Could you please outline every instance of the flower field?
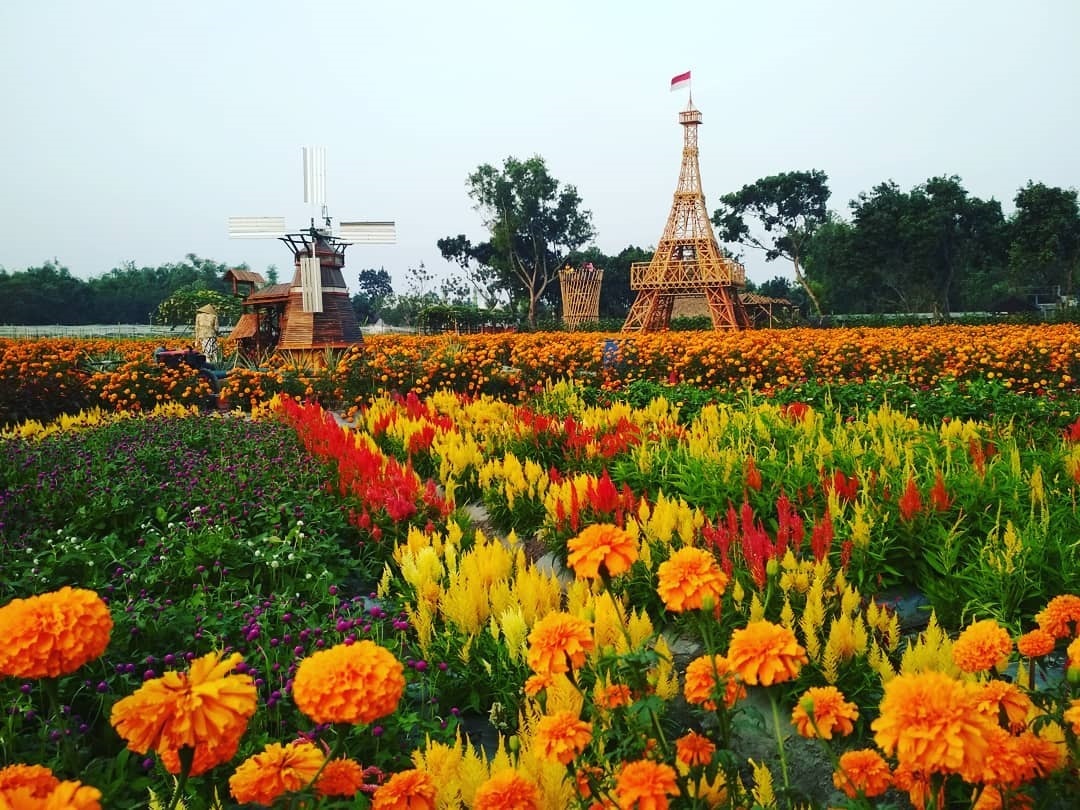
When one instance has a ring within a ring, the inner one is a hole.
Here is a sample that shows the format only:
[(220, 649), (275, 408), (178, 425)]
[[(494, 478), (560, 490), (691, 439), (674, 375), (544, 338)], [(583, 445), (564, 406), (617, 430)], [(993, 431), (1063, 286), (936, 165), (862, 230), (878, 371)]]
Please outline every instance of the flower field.
[(613, 336), (615, 351), (594, 334), (374, 339), (315, 368), (286, 357), (263, 369), (233, 369), (222, 394), (231, 411), (200, 412), (199, 380), (155, 366), (149, 344), (49, 340), (2, 343), (0, 460), (0, 807), (152, 807), (599, 808), (1006, 807), (1069, 808), (1080, 791), (1080, 478), (1080, 330), (1055, 326)]

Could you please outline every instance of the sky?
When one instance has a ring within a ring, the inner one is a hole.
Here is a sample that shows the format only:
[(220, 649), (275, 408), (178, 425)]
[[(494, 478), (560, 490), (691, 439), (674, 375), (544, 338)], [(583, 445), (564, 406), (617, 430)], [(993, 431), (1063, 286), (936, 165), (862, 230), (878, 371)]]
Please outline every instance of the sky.
[[(228, 216), (278, 215), (298, 229), (316, 212), (303, 202), (301, 147), (325, 147), (328, 211), (335, 220), (395, 220), (396, 245), (349, 247), (344, 279), (352, 287), (363, 268), (386, 268), (398, 293), (407, 292), (411, 269), (423, 264), (437, 279), (457, 271), (438, 254), (437, 239), (462, 233), (481, 241), (487, 234), (467, 194), (466, 179), (478, 166), (540, 155), (556, 180), (576, 187), (596, 229), (595, 246), (612, 255), (630, 245), (655, 247), (669, 214), (681, 159), (682, 131), (677, 121), (687, 93), (669, 91), (672, 76), (690, 70), (694, 105), (701, 111), (700, 167), (708, 211), (723, 194), (779, 172), (818, 169), (828, 174), (832, 208), (845, 216), (851, 199), (889, 179), (905, 190), (938, 175), (957, 175), (972, 196), (999, 199), (1008, 214), (1017, 190), (1029, 181), (1080, 188), (1080, 3), (1075, 0), (802, 0), (681, 0), (413, 1), (97, 0), (13, 0), (0, 6), (0, 266), (14, 272), (55, 260), (86, 280), (129, 262), (142, 267), (183, 261), (187, 254), (291, 277), (292, 255), (281, 242), (228, 239)], [(790, 266), (748, 250), (744, 257), (752, 281), (790, 275)]]

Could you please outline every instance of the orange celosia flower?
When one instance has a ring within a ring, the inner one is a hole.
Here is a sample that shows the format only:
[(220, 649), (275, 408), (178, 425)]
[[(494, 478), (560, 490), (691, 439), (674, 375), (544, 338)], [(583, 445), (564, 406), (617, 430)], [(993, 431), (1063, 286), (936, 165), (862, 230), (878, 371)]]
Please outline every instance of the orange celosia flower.
[(886, 683), (879, 717), (871, 724), (877, 743), (886, 754), (895, 753), (900, 764), (909, 766), (912, 771), (927, 775), (934, 773), (959, 773), (968, 781), (981, 772), (981, 763), (986, 753), (989, 738), (997, 725), (976, 709), (976, 694), (962, 683), (940, 672), (928, 671), (898, 676)]
[(541, 803), (539, 790), (535, 784), (513, 769), (504, 769), (494, 775), (478, 787), (472, 804), (473, 810), (539, 810)]
[(1055, 637), (1039, 627), (1024, 634), (1017, 639), (1016, 646), (1020, 654), (1026, 657), (1035, 658), (1044, 656), (1052, 652), (1055, 646)]
[(396, 773), (386, 782), (377, 789), (372, 800), (372, 810), (435, 810), (437, 793), (435, 784), (431, 775), (424, 771), (413, 769)]
[(1017, 733), (1026, 726), (1028, 714), (1033, 707), (1033, 703), (1026, 693), (1014, 684), (1004, 681), (993, 679), (976, 687), (976, 695), (977, 707), (991, 720), (996, 722), (1003, 711), (1009, 723), (1009, 731)]
[(850, 734), (854, 729), (853, 721), (858, 718), (858, 709), (856, 705), (845, 700), (845, 696), (834, 686), (808, 688), (792, 712), (792, 723), (801, 736), (809, 738), (819, 737), (832, 740), (834, 731), (841, 735)]
[(729, 709), (746, 694), (744, 686), (737, 680), (727, 659), (719, 654), (711, 656), (702, 656), (694, 660), (687, 666), (684, 685), (684, 696), (689, 703), (702, 706), (709, 711), (715, 710), (717, 705), (714, 699), (720, 689), (718, 681), (722, 681), (723, 702)]
[(592, 524), (567, 542), (568, 553), (568, 564), (579, 578), (596, 579), (603, 577), (613, 577), (628, 571), (637, 557), (637, 546), (630, 534), (613, 524)]
[(706, 737), (695, 732), (689, 732), (676, 740), (676, 757), (679, 762), (686, 767), (705, 766), (710, 763), (716, 748), (715, 744)]
[(315, 784), (315, 791), (320, 796), (335, 796), (350, 797), (355, 795), (364, 784), (364, 772), (360, 764), (350, 758), (340, 757), (327, 762), (317, 780)]
[(648, 760), (641, 760), (624, 764), (618, 774), (614, 791), (620, 808), (624, 810), (666, 810), (669, 806), (668, 796), (678, 794), (675, 770), (669, 765)]
[(973, 673), (986, 671), (1007, 663), (1012, 650), (1012, 641), (1007, 631), (992, 619), (975, 622), (968, 626), (955, 641), (952, 648), (953, 658), (958, 667), (964, 672)]
[(65, 586), (57, 591), (12, 601), (0, 608), (0, 637), (5, 641), (0, 647), (0, 674), (18, 678), (34, 678), (55, 677), (73, 672), (86, 663), (99, 657), (108, 645), (113, 623), (108, 607), (95, 591)]
[(1071, 725), (1074, 734), (1080, 735), (1080, 699), (1073, 699), (1070, 704), (1070, 708), (1066, 710), (1063, 715), (1064, 720)]
[(657, 568), (658, 583), (657, 591), (669, 611), (677, 612), (718, 607), (728, 580), (712, 553), (703, 549), (688, 546), (677, 550)]
[(731, 668), (745, 684), (766, 686), (794, 679), (804, 664), (808, 663), (806, 652), (798, 643), (794, 634), (790, 629), (764, 620), (749, 623), (746, 627), (734, 631), (729, 645), (727, 658)]
[(846, 752), (839, 757), (839, 769), (833, 773), (833, 784), (851, 798), (856, 798), (860, 791), (864, 797), (872, 798), (881, 795), (890, 787), (892, 780), (889, 766), (878, 752), (872, 749), (861, 749)]
[(243, 659), (237, 652), (222, 660), (222, 652), (212, 652), (193, 661), (188, 673), (167, 672), (161, 677), (147, 681), (131, 695), (120, 700), (113, 706), (110, 721), (120, 736), (127, 741), (128, 748), (138, 753), (156, 750), (162, 757), (163, 764), (173, 773), (179, 773), (178, 750), (186, 747), (194, 750), (195, 758), (191, 775), (197, 775), (231, 758), (235, 753), (238, 742), (256, 708), (257, 694), (252, 678), (245, 674), (229, 674)]
[(591, 623), (585, 620), (564, 612), (555, 612), (547, 615), (535, 624), (528, 637), (529, 645), (527, 661), (531, 669), (539, 675), (545, 675), (565, 673), (584, 664), (586, 654), (594, 648), (594, 641), (591, 634)]
[(574, 713), (564, 711), (542, 717), (536, 725), (535, 735), (541, 756), (547, 759), (557, 760), (561, 765), (568, 765), (576, 756), (582, 752), (592, 739), (592, 725), (579, 719)]
[(298, 709), (317, 723), (370, 723), (395, 711), (405, 687), (402, 665), (390, 651), (369, 640), (363, 640), (350, 644), (341, 644), (315, 653), (301, 661), (293, 682), (293, 699)]
[(1051, 599), (1044, 610), (1036, 614), (1035, 619), (1041, 629), (1049, 633), (1055, 638), (1068, 638), (1074, 636), (1080, 628), (1080, 596), (1069, 594), (1057, 596)]
[(270, 805), (280, 796), (286, 793), (299, 791), (310, 785), (325, 761), (324, 753), (312, 742), (301, 741), (282, 745), (278, 743), (268, 744), (264, 750), (241, 763), (229, 780), (230, 793), (240, 803), (254, 803)]

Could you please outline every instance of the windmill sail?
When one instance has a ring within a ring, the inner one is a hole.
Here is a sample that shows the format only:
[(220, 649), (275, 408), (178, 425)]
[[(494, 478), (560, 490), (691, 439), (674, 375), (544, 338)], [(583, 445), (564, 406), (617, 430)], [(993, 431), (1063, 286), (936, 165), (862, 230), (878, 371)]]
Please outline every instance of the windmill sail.
[(302, 311), (310, 313), (321, 313), (323, 309), (323, 292), (321, 280), (321, 264), (318, 257), (310, 256), (304, 256), (299, 259), (302, 293)]

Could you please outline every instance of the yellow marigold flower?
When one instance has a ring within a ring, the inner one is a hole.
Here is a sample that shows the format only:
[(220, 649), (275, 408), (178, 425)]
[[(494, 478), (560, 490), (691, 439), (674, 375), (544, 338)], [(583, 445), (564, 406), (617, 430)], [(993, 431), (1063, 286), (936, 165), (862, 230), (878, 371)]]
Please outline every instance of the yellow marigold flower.
[(370, 723), (391, 713), (396, 709), (405, 687), (402, 665), (390, 651), (367, 639), (350, 644), (341, 644), (315, 653), (301, 661), (293, 682), (293, 699), (298, 709), (316, 723)]
[(567, 543), (568, 552), (568, 564), (574, 571), (577, 577), (591, 579), (616, 576), (628, 571), (637, 557), (637, 547), (635, 541), (628, 532), (614, 525), (601, 523), (590, 525)]
[(18, 678), (34, 678), (55, 677), (74, 672), (86, 663), (99, 657), (108, 646), (113, 623), (108, 607), (95, 591), (65, 586), (57, 591), (12, 601), (0, 608), (0, 636), (4, 641), (0, 648), (0, 674)]
[(872, 749), (861, 749), (846, 752), (839, 757), (839, 768), (833, 773), (833, 784), (850, 798), (856, 798), (860, 792), (867, 798), (872, 798), (883, 794), (891, 786), (892, 778), (888, 764), (878, 752)]
[(364, 776), (363, 769), (360, 764), (353, 760), (345, 757), (341, 757), (328, 761), (325, 765), (315, 784), (315, 791), (320, 796), (335, 796), (350, 797), (355, 795), (364, 784)]
[(575, 713), (564, 711), (542, 717), (536, 725), (535, 736), (541, 754), (544, 758), (557, 761), (563, 765), (568, 765), (576, 756), (582, 752), (592, 739), (592, 725), (579, 719)]
[(251, 677), (245, 674), (228, 674), (243, 660), (238, 652), (222, 659), (222, 652), (212, 652), (193, 661), (188, 673), (171, 671), (158, 678), (147, 681), (132, 694), (113, 705), (110, 721), (119, 735), (127, 741), (128, 748), (138, 753), (156, 750), (167, 769), (174, 773), (179, 773), (179, 748), (192, 748), (195, 754), (191, 775), (197, 775), (231, 758), (251, 716), (255, 713), (257, 700), (256, 688)]
[(702, 706), (709, 711), (714, 711), (717, 707), (715, 700), (722, 688), (723, 702), (729, 709), (742, 697), (746, 694), (744, 686), (737, 680), (728, 660), (722, 655), (700, 656), (691, 662), (686, 668), (684, 687), (684, 696), (689, 703)]
[(845, 696), (834, 686), (808, 688), (792, 712), (792, 722), (800, 736), (810, 738), (819, 737), (823, 739), (832, 739), (834, 731), (843, 737), (853, 732), (853, 721), (858, 718), (858, 709), (856, 705), (845, 700)]
[(698, 766), (707, 766), (711, 761), (716, 748), (715, 744), (706, 737), (695, 732), (689, 732), (676, 740), (676, 757), (677, 761), (688, 768)]
[(513, 769), (504, 769), (494, 775), (478, 787), (472, 804), (473, 810), (539, 810), (541, 805), (540, 792), (536, 785)]
[(1006, 663), (1012, 650), (1012, 642), (1008, 632), (995, 621), (990, 619), (975, 622), (968, 626), (955, 641), (952, 648), (953, 659), (962, 672), (974, 673), (994, 669)]
[(689, 546), (677, 550), (657, 568), (658, 583), (657, 590), (667, 609), (676, 612), (718, 607), (728, 579), (711, 553), (703, 549)]
[(746, 627), (734, 631), (729, 645), (727, 658), (732, 670), (748, 685), (760, 684), (766, 686), (794, 679), (808, 660), (805, 650), (799, 645), (793, 632), (788, 628), (763, 620), (748, 623)]
[(372, 802), (372, 810), (435, 810), (437, 790), (432, 776), (424, 771), (413, 769), (396, 773), (375, 791)]
[(641, 760), (624, 764), (618, 773), (614, 792), (620, 808), (624, 810), (666, 810), (669, 806), (668, 796), (678, 795), (675, 770), (669, 765), (648, 760)]
[(900, 764), (909, 766), (912, 771), (925, 775), (933, 773), (960, 773), (968, 782), (981, 772), (981, 764), (986, 754), (989, 739), (996, 725), (977, 709), (975, 693), (960, 682), (940, 672), (927, 671), (900, 675), (886, 683), (879, 717), (871, 724), (878, 746), (887, 754), (895, 754)]
[(586, 654), (594, 648), (590, 622), (564, 612), (554, 612), (547, 615), (535, 624), (528, 637), (529, 647), (527, 654), (527, 663), (534, 672), (540, 675), (560, 674), (584, 665)]
[(245, 760), (229, 779), (230, 794), (240, 803), (254, 803), (270, 805), (279, 797), (286, 793), (299, 791), (310, 785), (325, 761), (324, 753), (313, 743), (306, 740), (283, 745), (276, 743), (268, 744), (264, 751)]
[(1008, 722), (1010, 731), (1017, 733), (1026, 727), (1029, 711), (1035, 707), (1028, 695), (1015, 684), (997, 679), (993, 679), (976, 687), (977, 708), (995, 723), (1003, 711)]
[(1068, 638), (1074, 636), (1080, 628), (1080, 596), (1069, 594), (1057, 596), (1051, 599), (1044, 610), (1036, 614), (1035, 619), (1041, 629), (1049, 633), (1055, 638)]
[(1018, 652), (1025, 657), (1035, 658), (1044, 656), (1052, 652), (1055, 646), (1055, 637), (1039, 627), (1024, 634), (1018, 638), (1016, 644)]
[(1064, 720), (1071, 725), (1074, 734), (1080, 735), (1080, 699), (1073, 699), (1070, 704), (1070, 708), (1066, 710), (1063, 715)]

